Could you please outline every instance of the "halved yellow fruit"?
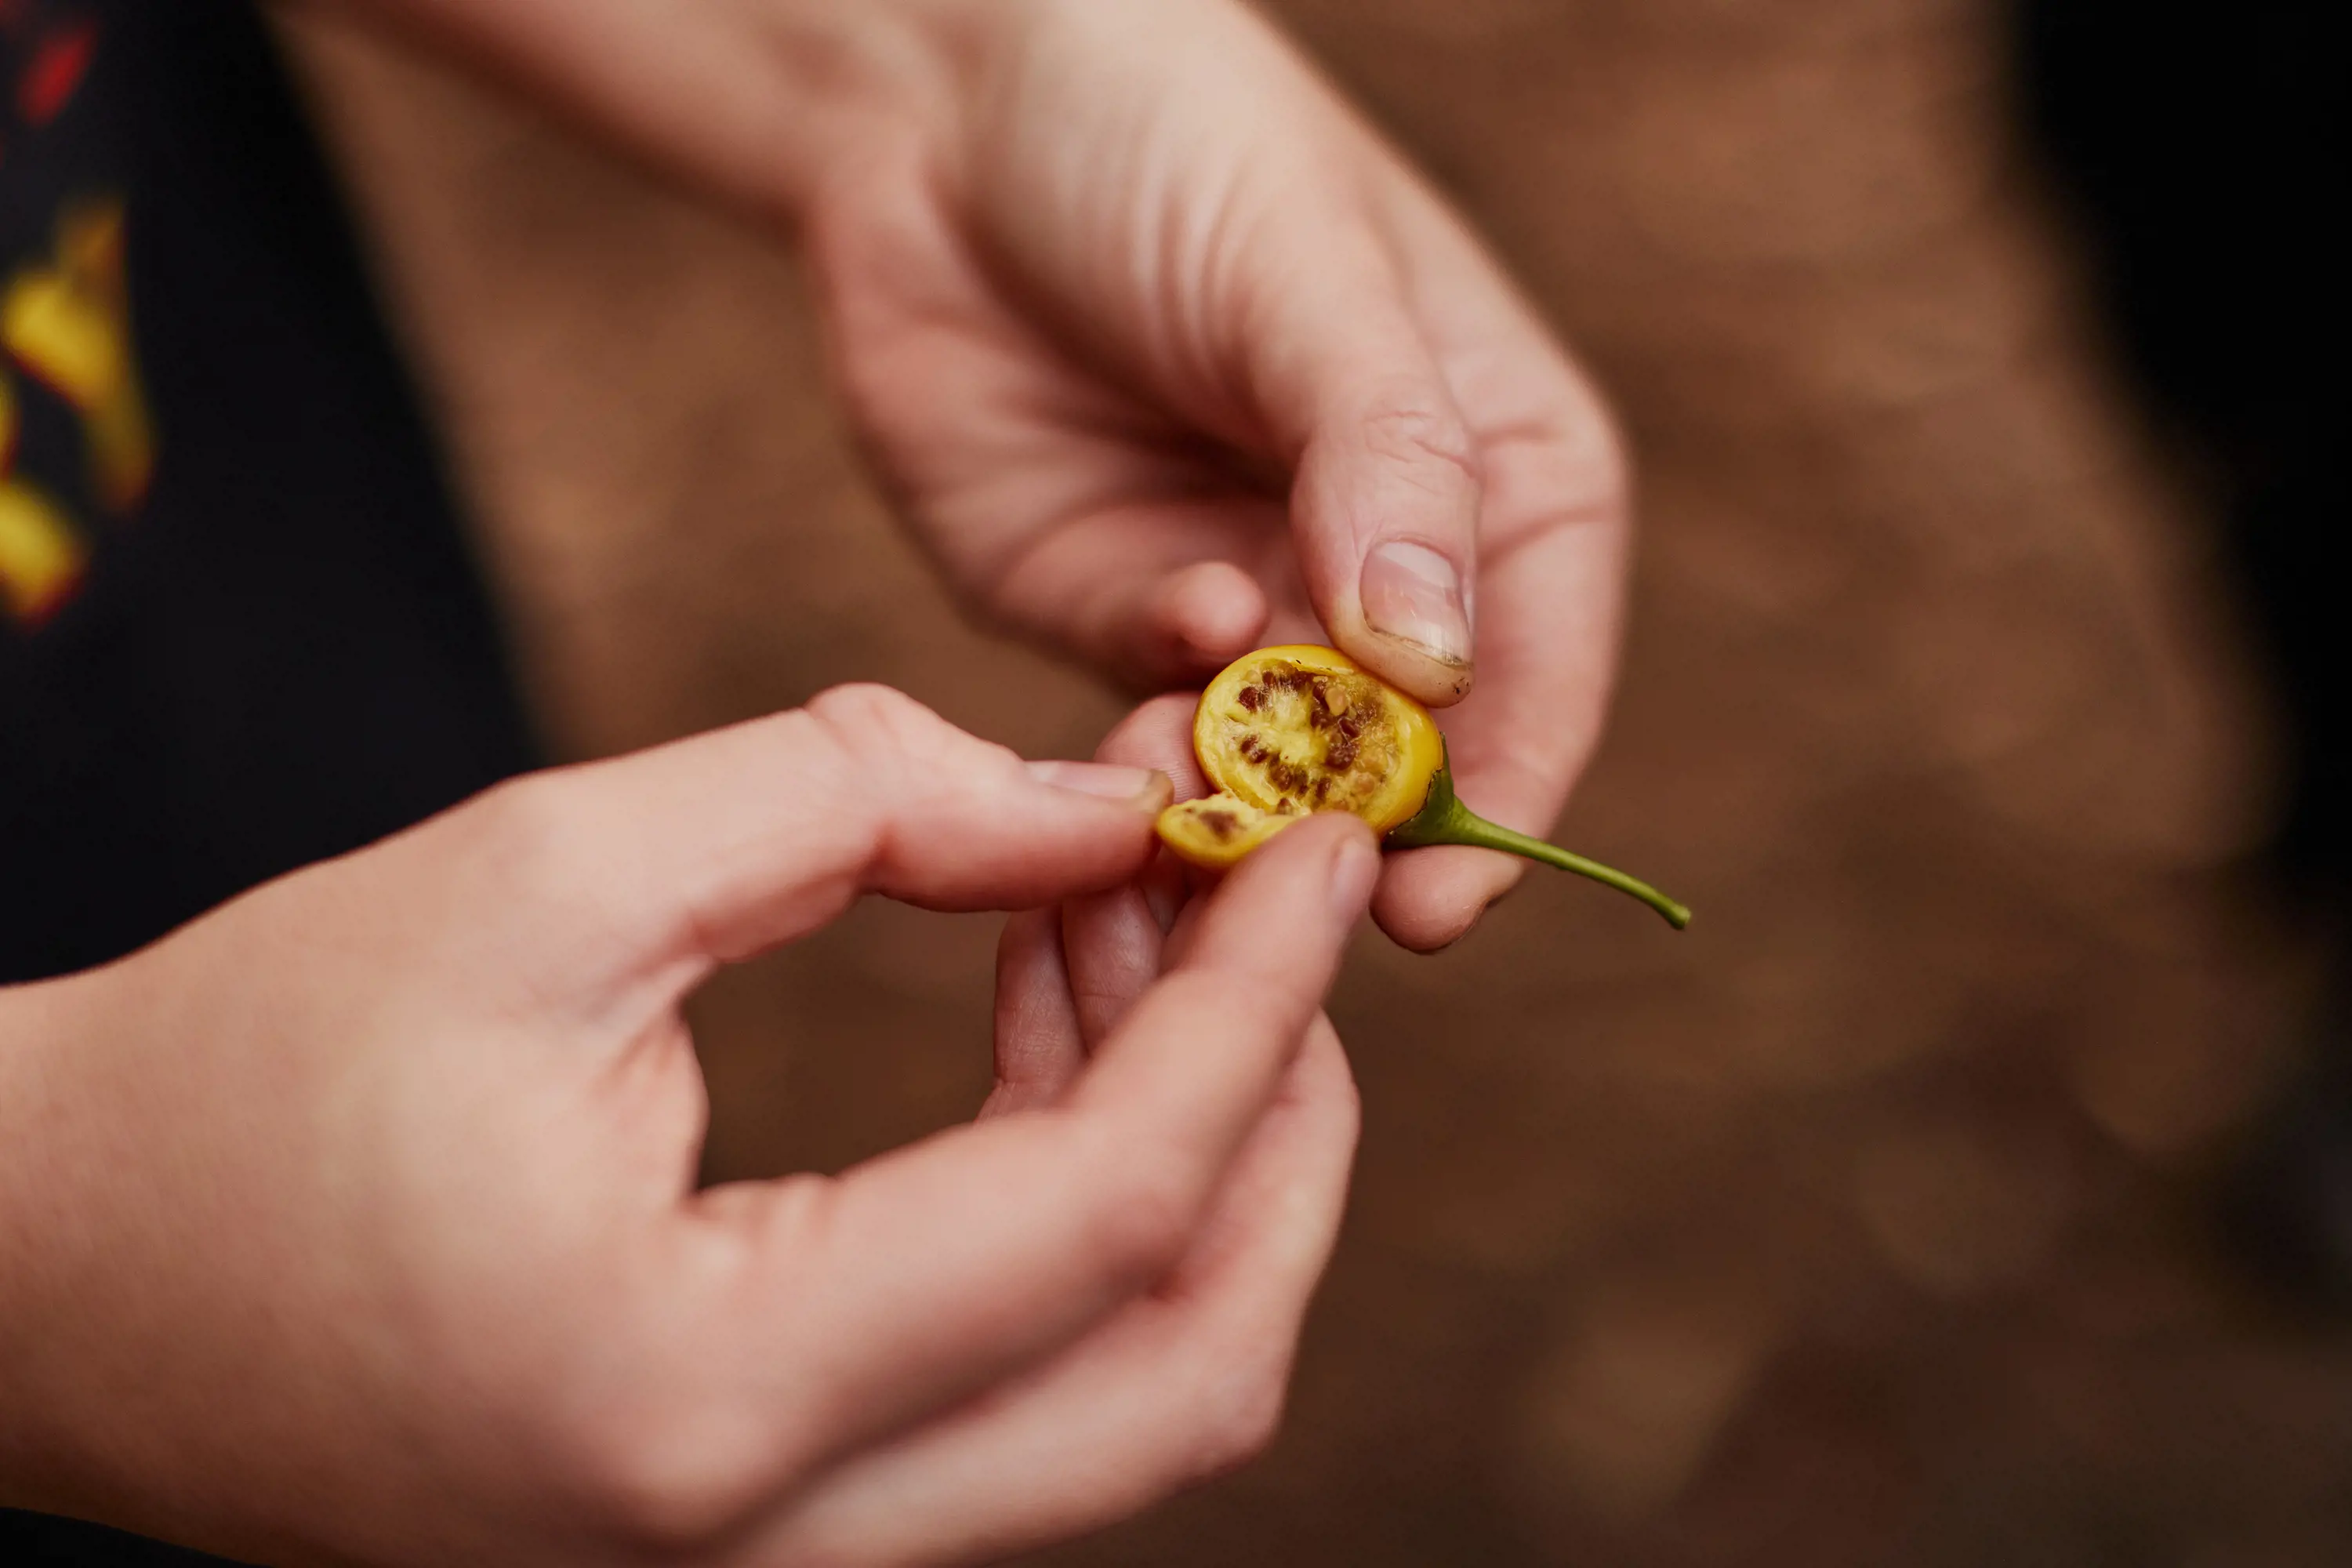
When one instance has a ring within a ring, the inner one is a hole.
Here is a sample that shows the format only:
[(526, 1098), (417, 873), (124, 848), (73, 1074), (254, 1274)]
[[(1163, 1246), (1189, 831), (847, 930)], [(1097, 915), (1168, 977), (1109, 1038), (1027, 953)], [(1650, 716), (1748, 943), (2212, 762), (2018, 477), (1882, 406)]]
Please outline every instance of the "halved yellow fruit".
[(1183, 859), (1213, 869), (1230, 866), (1289, 820), (1320, 811), (1349, 812), (1383, 835), (1419, 812), (1444, 760), (1444, 740), (1427, 710), (1330, 647), (1290, 645), (1256, 650), (1232, 664), (1209, 684), (1195, 711), (1195, 754), (1215, 795), (1167, 808), (1158, 822), (1160, 837)]
[(1210, 683), (1195, 712), (1195, 752), (1211, 784), (1265, 811), (1293, 816), (1334, 809), (1360, 816), (1381, 834), (1410, 818), (1420, 809), (1445, 754), (1440, 732), (1426, 709), (1328, 647), (1295, 645), (1256, 650), (1232, 664)]

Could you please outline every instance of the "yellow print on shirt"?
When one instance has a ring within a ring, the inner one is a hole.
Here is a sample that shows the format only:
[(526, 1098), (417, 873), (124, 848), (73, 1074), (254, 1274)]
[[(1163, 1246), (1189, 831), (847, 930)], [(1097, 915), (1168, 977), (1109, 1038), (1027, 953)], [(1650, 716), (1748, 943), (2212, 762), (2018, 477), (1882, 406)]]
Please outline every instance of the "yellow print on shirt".
[[(152, 479), (156, 452), (152, 423), (136, 367), (125, 273), (123, 203), (110, 198), (70, 207), (58, 220), (53, 256), (19, 268), (0, 293), (0, 347), (17, 368), (47, 388), (75, 412), (81, 426), (91, 493), (107, 513), (124, 517), (138, 509)], [(58, 609), (79, 585), (88, 556), (88, 542), (60, 502), (16, 469), (20, 418), (17, 389), (0, 374), (0, 612), (21, 624), (37, 625)]]

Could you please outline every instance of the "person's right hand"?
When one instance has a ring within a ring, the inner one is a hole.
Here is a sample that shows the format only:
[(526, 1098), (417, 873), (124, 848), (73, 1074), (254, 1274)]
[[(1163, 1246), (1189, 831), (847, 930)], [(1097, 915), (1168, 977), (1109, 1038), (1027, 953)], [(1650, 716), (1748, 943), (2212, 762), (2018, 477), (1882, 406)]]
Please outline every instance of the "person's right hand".
[[(523, 86), (631, 152), (756, 216), (786, 217), (803, 232), (845, 407), (885, 488), (968, 608), (1148, 692), (1199, 686), (1232, 658), (1265, 643), (1327, 642), (1446, 715), (1451, 763), (1465, 801), (1505, 826), (1544, 835), (1596, 746), (1614, 676), (1631, 532), (1628, 460), (1597, 392), (1456, 213), (1259, 15), (1234, 0), (757, 0), (658, 7), (630, 0), (344, 0)], [(1527, 865), (1496, 851), (1446, 846), (1390, 857), (1374, 913), (1400, 943), (1425, 951), (1458, 939)]]
[[(1545, 835), (1597, 744), (1615, 669), (1631, 528), (1627, 460), (1598, 394), (1458, 215), (1259, 15), (1233, 0), (924, 0), (858, 8), (860, 17), (919, 15), (936, 62), (900, 89), (858, 92), (797, 202), (846, 405), (885, 487), (968, 607), (1150, 692), (1198, 688), (1233, 658), (1268, 643), (1328, 643), (1444, 714), (1454, 775), (1465, 801), (1505, 826)], [(1490, 850), (1443, 846), (1389, 857), (1373, 912), (1391, 938), (1419, 951), (1458, 940), (1528, 863)]]
[(1259, 853), (1194, 910), (1180, 953), (1075, 997), (1057, 951), (1027, 921), (1008, 946), (997, 1050), (1005, 1085), (983, 1119), (846, 1172), (695, 1190), (706, 1103), (679, 1001), (715, 967), (817, 928), (866, 890), (940, 908), (1032, 907), (1120, 884), (1148, 859), (1165, 782), (1141, 769), (1020, 763), (888, 691), (847, 688), (796, 711), (622, 760), (522, 780), (378, 847), (269, 884), (115, 966), (0, 996), (0, 1502), (85, 1516), (264, 1563), (872, 1564), (957, 1561), (1095, 1526), (1247, 1452), (1269, 1431), (1304, 1302), (1329, 1245), (1354, 1131), (1352, 1098), (1318, 1007), (1379, 868), (1360, 824), (1318, 817)]

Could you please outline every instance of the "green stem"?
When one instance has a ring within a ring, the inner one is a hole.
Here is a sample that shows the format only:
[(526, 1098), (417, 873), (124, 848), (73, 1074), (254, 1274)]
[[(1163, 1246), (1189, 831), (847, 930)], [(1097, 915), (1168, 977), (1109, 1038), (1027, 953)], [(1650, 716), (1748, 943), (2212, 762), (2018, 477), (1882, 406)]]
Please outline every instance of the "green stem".
[(1449, 765), (1442, 765), (1433, 781), (1428, 798), (1419, 814), (1387, 835), (1387, 842), (1401, 848), (1460, 844), (1514, 854), (1586, 877), (1623, 892), (1652, 907), (1677, 931), (1685, 928), (1691, 917), (1689, 910), (1646, 883), (1601, 863), (1480, 817), (1461, 804), (1454, 790)]

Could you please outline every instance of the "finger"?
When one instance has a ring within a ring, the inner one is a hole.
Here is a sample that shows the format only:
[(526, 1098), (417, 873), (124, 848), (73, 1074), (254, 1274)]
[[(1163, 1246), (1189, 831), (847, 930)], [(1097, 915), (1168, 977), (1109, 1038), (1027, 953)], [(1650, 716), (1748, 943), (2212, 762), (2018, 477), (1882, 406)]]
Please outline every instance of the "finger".
[(899, 693), (879, 687), (844, 687), (822, 694), (803, 708), (605, 763), (541, 773), (495, 792), (425, 829), (467, 839), (450, 858), (466, 868), (452, 895), (492, 905), (528, 902), (535, 925), (572, 932), (573, 943), (543, 944), (564, 973), (517, 977), (604, 1005), (611, 989), (653, 981), (648, 999), (664, 1006), (710, 968), (798, 936), (835, 917), (860, 892), (876, 892), (939, 909), (1030, 908), (1129, 877), (1153, 853), (1150, 817), (1168, 797), (1167, 781), (1145, 772), (1066, 763), (1024, 763), (1010, 751), (972, 738)]
[(996, 1083), (980, 1114), (982, 1120), (1052, 1104), (1069, 1088), (1084, 1066), (1084, 1046), (1054, 909), (1017, 912), (1008, 918), (1000, 942), (997, 966), (993, 1041)]
[(1069, 900), (1061, 907), (1060, 931), (1083, 1048), (1090, 1052), (1099, 1047), (1142, 994), (1160, 974), (1165, 931), (1141, 886), (1132, 883), (1105, 892)]
[(1410, 308), (1404, 283), (1381, 238), (1364, 222), (1293, 208), (1270, 224), (1248, 255), (1247, 303), (1236, 316), (1241, 333), (1233, 343), (1256, 405), (1284, 452), (1297, 458), (1291, 529), (1308, 595), (1332, 640), (1363, 664), (1427, 703), (1452, 704), (1470, 689), (1474, 665), (1473, 624), (1481, 484), (1478, 455), (1454, 396)]
[[(1370, 838), (1360, 824), (1327, 817), (1294, 828), (1234, 872), (1212, 903), (1189, 961), (1146, 993), (1058, 1110), (978, 1124), (881, 1157), (829, 1184), (809, 1179), (710, 1189), (696, 1204), (739, 1251), (699, 1344), (730, 1387), (772, 1422), (768, 1468), (779, 1477), (962, 1397), (1064, 1343), (1163, 1277), (1183, 1257), (1242, 1142), (1264, 1115), (1318, 1008), (1377, 869)], [(818, 1388), (807, 1384), (808, 1345), (833, 1346)]]
[(1140, 704), (1118, 723), (1097, 749), (1096, 760), (1106, 763), (1140, 767), (1162, 773), (1173, 783), (1175, 798), (1193, 798), (1208, 791), (1193, 750), (1192, 731), (1198, 694), (1177, 693), (1160, 697)]
[[(1398, 169), (1385, 190), (1385, 218), (1403, 267), (1414, 310), (1440, 357), (1479, 453), (1484, 482), (1478, 604), (1479, 691), (1447, 716), (1449, 751), (1458, 789), (1473, 809), (1519, 830), (1545, 836), (1599, 741), (1617, 662), (1631, 531), (1630, 479), (1623, 446), (1602, 401), (1544, 323), (1451, 213), (1411, 174)], [(1487, 903), (1527, 873), (1526, 862), (1488, 851), (1444, 848), (1391, 857), (1374, 910), (1381, 927), (1404, 946), (1429, 951), (1460, 937)]]
[[(1088, 1051), (1100, 1045), (1139, 995), (1161, 973), (1166, 933), (1183, 898), (1183, 876), (1169, 856), (1135, 881), (1103, 893), (1075, 898), (1062, 906), (1061, 932), (1082, 1037)], [(1182, 779), (1178, 787), (1188, 795), (1196, 793), (1197, 764), (1192, 753), (1191, 721), (1194, 700), (1178, 695), (1148, 702), (1116, 727), (1097, 750), (1097, 761), (1147, 767)]]
[[(1488, 605), (1481, 689), (1447, 717), (1448, 751), (1458, 793), (1467, 805), (1496, 821), (1541, 837), (1549, 835), (1563, 801), (1599, 742), (1614, 661), (1622, 531), (1560, 526), (1530, 534), (1487, 569)], [(1449, 847), (1390, 855), (1373, 908), (1376, 921), (1391, 938), (1414, 952), (1439, 950), (1464, 936), (1488, 905), (1529, 872), (1529, 862), (1493, 851)], [(1591, 606), (1583, 619), (1570, 607)]]
[(1054, 1359), (988, 1398), (849, 1459), (757, 1536), (750, 1560), (888, 1563), (962, 1555), (993, 1557), (1108, 1523), (1251, 1455), (1273, 1432), (1306, 1310), (1338, 1236), (1358, 1130), (1358, 1104), (1345, 1058), (1327, 1021), (1318, 1021), (1274, 1106), (1236, 1163), (1202, 1240), (1162, 1290), (1133, 1303)]
[(1280, 505), (1255, 497), (1234, 495), (1199, 500), (1126, 502), (1080, 513), (1043, 531), (1002, 571), (993, 597), (994, 611), (1016, 626), (1033, 629), (1149, 689), (1197, 681), (1259, 644), (1271, 611), (1261, 578), (1275, 570), (1274, 555), (1284, 546)]
[[(1286, 572), (1286, 511), (1272, 477), (1238, 468), (1224, 450), (1147, 398), (1074, 368), (1060, 345), (970, 268), (958, 237), (938, 225), (929, 181), (912, 178), (824, 210), (812, 233), (845, 392), (895, 491), (971, 607), (988, 618), (1152, 689), (1197, 680), (1258, 643), (1267, 612), (1264, 578)], [(887, 289), (865, 286), (879, 274), (894, 280)]]
[[(1097, 750), (1096, 760), (1108, 763), (1145, 767), (1163, 773), (1173, 782), (1175, 796), (1190, 800), (1208, 792), (1193, 750), (1192, 727), (1198, 699), (1190, 695), (1172, 694), (1142, 704), (1114, 728)], [(1195, 874), (1171, 853), (1162, 849), (1136, 879), (1160, 931), (1170, 931), (1192, 893)], [(1161, 957), (1163, 970), (1168, 963), (1164, 951)]]

